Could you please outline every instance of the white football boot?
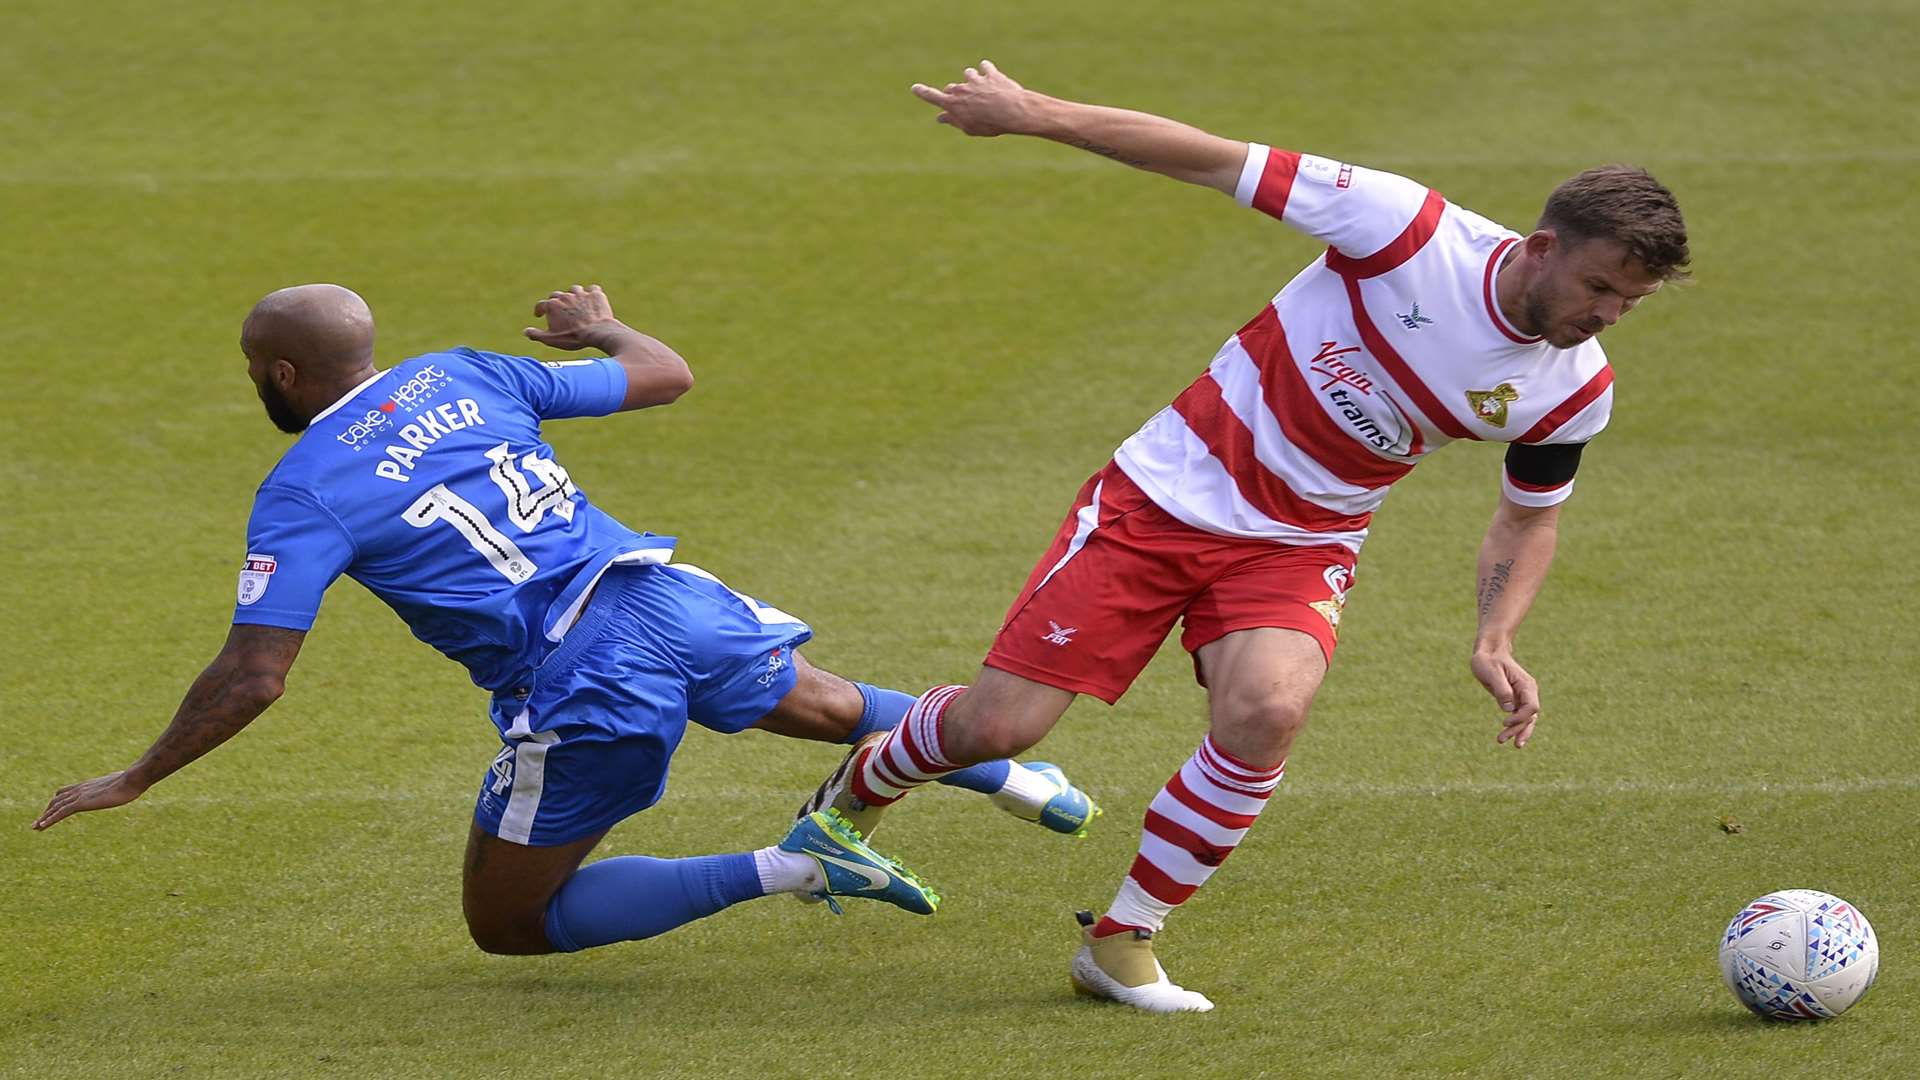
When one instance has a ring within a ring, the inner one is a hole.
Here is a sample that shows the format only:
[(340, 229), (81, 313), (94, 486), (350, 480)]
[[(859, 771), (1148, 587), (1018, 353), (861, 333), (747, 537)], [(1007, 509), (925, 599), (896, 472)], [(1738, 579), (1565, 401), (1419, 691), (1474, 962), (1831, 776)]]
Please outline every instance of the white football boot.
[(1083, 943), (1072, 961), (1070, 977), (1076, 992), (1091, 997), (1111, 1000), (1153, 1013), (1207, 1012), (1215, 1006), (1206, 996), (1171, 983), (1152, 950), (1152, 932), (1141, 930), (1126, 931), (1096, 939), (1091, 932), (1097, 920), (1091, 912), (1083, 911), (1075, 914), (1082, 927)]

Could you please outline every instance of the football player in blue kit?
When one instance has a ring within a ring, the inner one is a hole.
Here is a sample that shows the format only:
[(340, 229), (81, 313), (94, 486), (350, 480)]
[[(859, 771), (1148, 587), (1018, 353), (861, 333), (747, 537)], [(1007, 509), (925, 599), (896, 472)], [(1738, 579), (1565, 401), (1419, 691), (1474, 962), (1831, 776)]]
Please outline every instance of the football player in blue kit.
[[(599, 286), (556, 291), (534, 307), (548, 327), (526, 329), (529, 339), (566, 351), (599, 350), (606, 358), (548, 362), (457, 347), (375, 369), (373, 316), (359, 296), (334, 284), (276, 290), (253, 307), (241, 330), (248, 371), (271, 422), (297, 439), (256, 493), (231, 633), (156, 742), (127, 769), (59, 790), (33, 827), (44, 830), (75, 813), (123, 805), (237, 733), (278, 698), (327, 587), (344, 572), (389, 604), (419, 638), (462, 664), (491, 696), (490, 714), (504, 744), (481, 782), (465, 863), (462, 903), (473, 940), (486, 952), (530, 955), (650, 937), (744, 900), (784, 892), (812, 899), (861, 896), (930, 915), (939, 898), (910, 872), (873, 849), (838, 811), (803, 814), (781, 842), (756, 851), (676, 859), (623, 856), (580, 864), (610, 827), (661, 798), (670, 760), (690, 721), (727, 734), (752, 728), (802, 739), (856, 743), (898, 725), (914, 698), (846, 680), (811, 665), (795, 650), (812, 635), (805, 623), (672, 559), (675, 539), (627, 529), (580, 493), (541, 435), (541, 422), (670, 404), (692, 386), (690, 368), (670, 347), (619, 322)], [(1052, 765), (993, 762), (956, 776), (1006, 810), (1058, 832), (1080, 833), (1097, 808)]]

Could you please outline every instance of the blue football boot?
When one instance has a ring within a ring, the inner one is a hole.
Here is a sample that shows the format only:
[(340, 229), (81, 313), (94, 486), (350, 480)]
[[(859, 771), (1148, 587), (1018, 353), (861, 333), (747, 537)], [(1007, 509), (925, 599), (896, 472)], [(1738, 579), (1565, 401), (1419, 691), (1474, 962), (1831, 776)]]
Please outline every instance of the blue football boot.
[(825, 886), (810, 896), (825, 901), (837, 915), (842, 909), (834, 897), (856, 897), (884, 901), (916, 914), (929, 915), (936, 911), (941, 898), (908, 869), (871, 849), (838, 811), (830, 809), (810, 813), (797, 820), (788, 835), (778, 845), (782, 850), (811, 857), (819, 867)]

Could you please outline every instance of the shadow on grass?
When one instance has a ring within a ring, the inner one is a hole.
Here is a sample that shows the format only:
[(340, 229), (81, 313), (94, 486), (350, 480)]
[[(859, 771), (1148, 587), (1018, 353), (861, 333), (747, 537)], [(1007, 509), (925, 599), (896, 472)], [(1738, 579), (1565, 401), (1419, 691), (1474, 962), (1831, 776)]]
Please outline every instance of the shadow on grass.
[(1617, 1018), (1604, 1025), (1610, 1030), (1622, 1033), (1665, 1038), (1694, 1035), (1708, 1035), (1721, 1036), (1795, 1031), (1804, 1032), (1818, 1030), (1826, 1024), (1822, 1021), (1778, 1021), (1765, 1019), (1743, 1009), (1731, 1007), (1707, 1009), (1640, 1019)]
[(474, 955), (369, 971), (343, 967), (304, 972), (238, 973), (183, 982), (123, 983), (87, 1000), (39, 1001), (0, 1013), (10, 1030), (25, 1034), (28, 1057), (74, 1054), (97, 1063), (116, 1060), (126, 1046), (145, 1045), (146, 1061), (213, 1062), (244, 1070), (251, 1059), (370, 1064), (397, 1055), (410, 1061), (479, 1062), (514, 1052), (531, 1025), (547, 1037), (639, 1053), (704, 1056), (729, 1053), (753, 1058), (789, 1043), (796, 1026), (835, 1025), (856, 1014), (864, 1025), (913, 1025), (941, 1017), (984, 1030), (1032, 1019), (1038, 1010), (1079, 1006), (1063, 977), (1010, 988), (942, 978), (930, 971), (909, 980), (884, 977), (867, 963), (812, 951), (799, 941), (791, 954), (704, 954), (679, 950), (647, 957), (642, 946), (582, 957), (497, 958)]

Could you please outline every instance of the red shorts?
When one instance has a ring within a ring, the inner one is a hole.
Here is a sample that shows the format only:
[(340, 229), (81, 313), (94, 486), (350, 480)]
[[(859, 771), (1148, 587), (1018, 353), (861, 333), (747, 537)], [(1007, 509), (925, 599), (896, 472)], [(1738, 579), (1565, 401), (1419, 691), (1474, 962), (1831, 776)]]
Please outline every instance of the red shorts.
[(1341, 610), (1352, 582), (1356, 554), (1338, 543), (1305, 547), (1211, 533), (1183, 524), (1156, 505), (1112, 462), (1087, 481), (1050, 547), (1012, 607), (984, 662), (989, 666), (1059, 688), (1116, 702), (1159, 648), (1177, 618), (1183, 622), (1182, 646), (1191, 653), (1233, 631), (1269, 627), (1295, 629), (1315, 637), (1331, 661)]

